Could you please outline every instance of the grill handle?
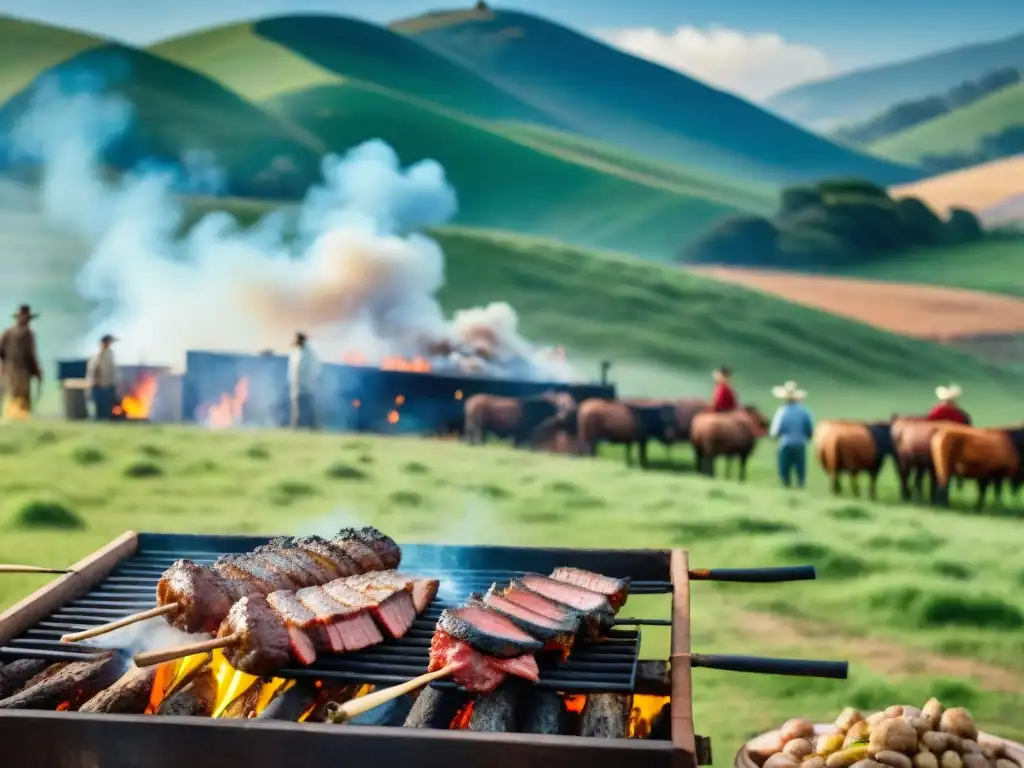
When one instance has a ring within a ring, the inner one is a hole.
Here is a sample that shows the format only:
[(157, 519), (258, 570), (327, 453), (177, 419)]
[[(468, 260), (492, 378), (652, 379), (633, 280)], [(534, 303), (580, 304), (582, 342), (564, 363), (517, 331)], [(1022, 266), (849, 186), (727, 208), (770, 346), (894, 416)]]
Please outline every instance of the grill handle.
[(779, 675), (839, 679), (848, 679), (848, 662), (840, 661), (786, 659), (728, 655), (712, 655), (690, 654), (691, 666), (718, 670)]
[(695, 569), (690, 571), (690, 579), (700, 581), (742, 582), (747, 583), (774, 583), (816, 579), (816, 569), (811, 565), (792, 566), (730, 569), (726, 568), (718, 569)]

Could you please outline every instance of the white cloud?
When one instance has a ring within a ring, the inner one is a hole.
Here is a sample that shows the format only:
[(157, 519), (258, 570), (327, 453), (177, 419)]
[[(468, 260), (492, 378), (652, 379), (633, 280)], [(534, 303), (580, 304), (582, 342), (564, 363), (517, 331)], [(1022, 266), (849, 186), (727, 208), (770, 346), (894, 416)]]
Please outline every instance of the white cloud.
[(600, 30), (593, 33), (600, 39), (626, 52), (676, 70), (720, 89), (729, 91), (755, 101), (762, 100), (774, 93), (797, 83), (825, 76), (833, 72), (833, 66), (825, 52), (817, 47), (792, 43), (773, 33), (748, 33), (720, 27), (705, 29), (681, 26), (668, 33), (654, 28), (631, 28)]

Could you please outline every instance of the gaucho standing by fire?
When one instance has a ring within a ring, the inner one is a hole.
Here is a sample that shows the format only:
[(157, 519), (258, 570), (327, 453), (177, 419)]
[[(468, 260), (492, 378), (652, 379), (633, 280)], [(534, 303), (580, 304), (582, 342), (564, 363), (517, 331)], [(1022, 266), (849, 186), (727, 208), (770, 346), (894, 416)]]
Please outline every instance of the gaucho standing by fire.
[(38, 359), (35, 337), (29, 324), (39, 316), (32, 312), (29, 305), (22, 305), (14, 316), (15, 324), (0, 334), (0, 373), (6, 398), (6, 415), (21, 417), (27, 417), (32, 411), (31, 380), (36, 379), (41, 390), (42, 374)]
[(289, 357), (288, 374), (291, 405), (291, 427), (296, 428), (315, 428), (317, 423), (315, 395), (320, 371), (320, 364), (316, 355), (307, 343), (307, 335), (298, 331)]

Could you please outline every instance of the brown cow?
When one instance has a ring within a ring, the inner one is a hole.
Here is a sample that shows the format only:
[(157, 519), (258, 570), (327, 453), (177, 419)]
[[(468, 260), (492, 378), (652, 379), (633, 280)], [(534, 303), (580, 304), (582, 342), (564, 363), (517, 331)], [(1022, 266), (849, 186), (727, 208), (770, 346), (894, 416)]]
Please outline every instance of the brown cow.
[(640, 466), (647, 467), (647, 443), (653, 438), (670, 445), (675, 439), (676, 422), (674, 409), (667, 405), (634, 403), (596, 399), (587, 399), (575, 411), (578, 450), (581, 455), (595, 455), (600, 442), (625, 445), (625, 457), (627, 465), (633, 465), (632, 448), (635, 443), (638, 447)]
[[(902, 501), (909, 501), (913, 498), (920, 502), (924, 501), (923, 479), (929, 477), (930, 497), (933, 503), (936, 499), (937, 487), (931, 447), (931, 439), (936, 432), (948, 426), (957, 426), (954, 422), (930, 421), (923, 417), (904, 417), (894, 416), (892, 420), (891, 433), (900, 479)], [(913, 475), (913, 488), (910, 484)]]
[(731, 476), (732, 458), (739, 459), (739, 477), (741, 481), (746, 479), (746, 464), (756, 445), (758, 439), (767, 434), (769, 423), (765, 416), (754, 406), (744, 406), (737, 410), (728, 412), (701, 412), (694, 416), (691, 427), (690, 438), (696, 453), (698, 471), (714, 478), (716, 457), (723, 456), (727, 457), (726, 478)]
[(877, 499), (877, 479), (886, 457), (894, 452), (889, 422), (821, 421), (815, 430), (814, 441), (820, 463), (831, 479), (832, 491), (835, 495), (841, 492), (840, 477), (843, 472), (849, 473), (851, 490), (855, 496), (860, 496), (859, 476), (862, 471), (869, 475), (869, 494), (871, 499)]
[(516, 447), (533, 442), (539, 426), (549, 419), (574, 408), (575, 402), (570, 394), (549, 392), (536, 397), (526, 398), (513, 398), (484, 394), (473, 395), (465, 401), (464, 437), (470, 444), (481, 444), (492, 434), (501, 439), (511, 438)]
[(995, 483), (994, 491), (997, 503), (1002, 504), (1001, 491), (1003, 482), (1010, 479), (1016, 489), (1020, 485), (1022, 464), (1020, 450), (1022, 429), (986, 429), (955, 425), (946, 425), (931, 437), (931, 446), (939, 502), (948, 503), (948, 486), (952, 475), (978, 480), (978, 493), (976, 508), (980, 510), (983, 506), (989, 483)]

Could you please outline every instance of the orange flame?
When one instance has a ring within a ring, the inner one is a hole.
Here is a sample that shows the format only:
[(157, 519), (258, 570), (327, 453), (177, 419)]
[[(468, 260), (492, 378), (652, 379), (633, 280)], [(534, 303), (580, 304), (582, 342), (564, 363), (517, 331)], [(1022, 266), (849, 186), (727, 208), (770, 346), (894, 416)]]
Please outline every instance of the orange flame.
[(131, 386), (128, 393), (124, 396), (119, 404), (114, 406), (113, 412), (115, 416), (121, 416), (130, 420), (143, 420), (149, 417), (158, 389), (158, 381), (156, 376), (145, 372)]
[(572, 713), (581, 713), (586, 703), (587, 698), (586, 695), (569, 695), (567, 694), (563, 696), (566, 711)]
[(449, 730), (464, 730), (468, 729), (473, 712), (475, 700), (471, 699), (462, 706), (453, 718), (449, 726)]
[(627, 737), (633, 739), (645, 739), (649, 737), (654, 719), (670, 701), (669, 696), (644, 695), (638, 694), (633, 696), (632, 706), (627, 727)]
[(242, 423), (244, 406), (249, 397), (249, 379), (243, 376), (236, 384), (233, 392), (221, 394), (217, 402), (206, 409), (205, 422), (211, 429), (227, 429)]
[(386, 356), (379, 364), (375, 366), (369, 362), (367, 357), (361, 353), (350, 353), (342, 357), (342, 364), (360, 367), (376, 367), (382, 370), (416, 372), (426, 373), (432, 370), (430, 362), (425, 358), (421, 357), (407, 358), (399, 356)]
[(397, 410), (391, 410), (387, 416), (387, 420), (389, 424), (397, 424), (400, 419), (400, 415)]
[(27, 420), (30, 416), (30, 412), (25, 402), (19, 398), (9, 397), (6, 402), (4, 409), (4, 418), (10, 420), (18, 420), (16, 421)]

